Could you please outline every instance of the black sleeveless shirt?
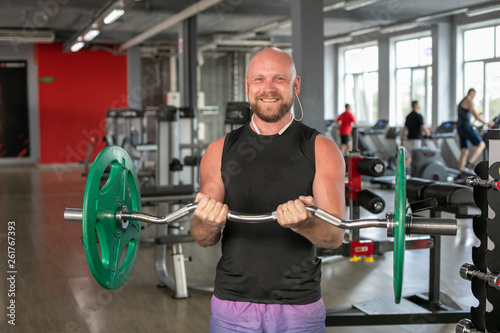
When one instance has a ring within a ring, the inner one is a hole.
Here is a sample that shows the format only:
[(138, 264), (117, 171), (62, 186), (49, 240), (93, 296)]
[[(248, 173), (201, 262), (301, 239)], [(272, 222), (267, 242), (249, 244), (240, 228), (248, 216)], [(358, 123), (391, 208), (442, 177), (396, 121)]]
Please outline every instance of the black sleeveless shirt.
[[(222, 239), (222, 256), (217, 266), (217, 270), (214, 293), (219, 299), (274, 304), (308, 304), (319, 300), (321, 296), (320, 286), (321, 262), (316, 256), (316, 247), (304, 237), (287, 228), (281, 227), (277, 222), (265, 223), (243, 223), (228, 221), (223, 230)], [(225, 196), (224, 201), (232, 211), (251, 214), (267, 213), (276, 210), (277, 206), (290, 200), (296, 199), (301, 195), (312, 195), (312, 186), (315, 174), (315, 155), (314, 144), (318, 132), (295, 120), (284, 133), (269, 136), (259, 135), (251, 129), (249, 123), (228, 134), (225, 139), (221, 164), (221, 173), (225, 188)]]
[(458, 114), (457, 127), (459, 129), (464, 129), (470, 127), (471, 127), (470, 118), (470, 110), (466, 109), (461, 106), (462, 100), (458, 105), (457, 110)]

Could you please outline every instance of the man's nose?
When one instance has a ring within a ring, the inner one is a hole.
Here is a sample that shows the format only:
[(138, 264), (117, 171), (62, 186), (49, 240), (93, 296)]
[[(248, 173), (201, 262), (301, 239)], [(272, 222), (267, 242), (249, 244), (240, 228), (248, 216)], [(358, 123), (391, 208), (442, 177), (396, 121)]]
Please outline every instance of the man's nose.
[(263, 89), (264, 92), (274, 92), (276, 91), (276, 87), (274, 83), (275, 82), (269, 81), (265, 83)]

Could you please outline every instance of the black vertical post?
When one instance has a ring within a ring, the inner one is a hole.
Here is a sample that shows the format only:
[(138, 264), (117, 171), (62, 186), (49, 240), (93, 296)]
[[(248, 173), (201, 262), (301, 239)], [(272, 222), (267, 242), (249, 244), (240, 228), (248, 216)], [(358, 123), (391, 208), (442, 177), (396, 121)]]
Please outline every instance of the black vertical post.
[[(439, 305), (440, 301), (440, 267), (441, 245), (441, 236), (430, 236), (433, 241), (433, 246), (430, 250), (429, 269), (429, 310), (435, 310), (434, 304)], [(441, 217), (440, 212), (434, 212), (432, 209), (430, 215), (432, 217)]]

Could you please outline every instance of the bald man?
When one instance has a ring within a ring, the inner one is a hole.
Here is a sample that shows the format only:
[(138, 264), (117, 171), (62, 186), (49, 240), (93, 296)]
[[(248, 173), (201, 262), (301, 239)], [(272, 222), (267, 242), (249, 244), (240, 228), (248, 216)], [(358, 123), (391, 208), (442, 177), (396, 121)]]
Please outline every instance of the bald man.
[[(294, 119), (291, 110), (295, 95), (299, 93), (301, 81), (291, 57), (283, 51), (275, 48), (268, 48), (257, 53), (250, 62), (245, 80), (245, 86), (249, 102), (254, 113), (250, 122), (210, 144), (200, 164), (200, 192), (195, 199), (198, 203), (191, 224), (191, 233), (198, 244), (205, 247), (215, 245), (221, 240), (222, 252), (216, 273), (210, 332), (324, 332), (326, 314), (320, 291), (321, 261), (316, 255), (316, 247), (337, 248), (343, 241), (344, 231), (313, 217), (306, 209), (306, 205), (315, 205), (343, 219), (345, 208), (344, 179), (345, 168), (344, 160), (337, 146), (315, 130)], [(277, 211), (277, 223), (244, 223), (231, 221), (226, 218), (229, 209), (240, 213), (257, 214)]]

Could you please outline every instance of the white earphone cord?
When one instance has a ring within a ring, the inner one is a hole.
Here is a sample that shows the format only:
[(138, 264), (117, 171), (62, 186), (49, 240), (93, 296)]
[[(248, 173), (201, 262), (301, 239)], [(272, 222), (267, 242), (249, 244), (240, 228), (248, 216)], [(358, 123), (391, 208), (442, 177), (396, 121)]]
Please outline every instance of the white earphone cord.
[(296, 97), (299, 104), (299, 106), (301, 110), (301, 115), (300, 119), (298, 119), (294, 117), (296, 119), (294, 120), (301, 121), (303, 119), (304, 113), (300, 100), (298, 96), (298, 94), (296, 94), (295, 97)]

